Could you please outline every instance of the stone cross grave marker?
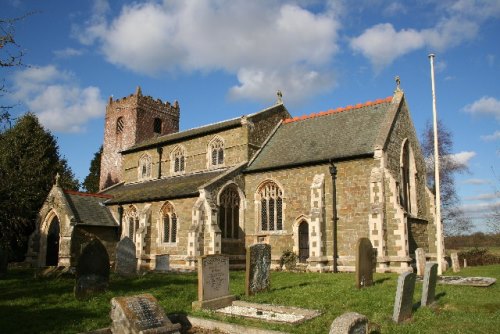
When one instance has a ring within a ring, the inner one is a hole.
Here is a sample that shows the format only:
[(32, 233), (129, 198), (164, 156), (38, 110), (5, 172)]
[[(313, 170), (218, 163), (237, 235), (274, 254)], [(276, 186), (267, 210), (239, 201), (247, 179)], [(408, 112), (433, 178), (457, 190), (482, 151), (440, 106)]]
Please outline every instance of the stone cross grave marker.
[(426, 257), (424, 249), (420, 248), (417, 248), (415, 251), (416, 267), (418, 276), (422, 276), (424, 273), (425, 268), (426, 264)]
[(157, 254), (156, 257), (155, 271), (158, 271), (165, 272), (170, 270), (169, 263), (169, 254)]
[(393, 320), (398, 323), (399, 323), (407, 319), (411, 318), (413, 303), (413, 297), (415, 285), (416, 277), (415, 273), (405, 272), (399, 276), (394, 307)]
[(193, 309), (215, 309), (225, 307), (231, 305), (232, 301), (235, 300), (235, 296), (229, 294), (229, 259), (227, 256), (219, 254), (215, 254), (213, 255), (206, 255), (198, 258), (198, 301), (193, 302), (192, 305)]
[(373, 261), (374, 251), (371, 243), (368, 238), (361, 238), (357, 241), (356, 248), (356, 286), (358, 289), (361, 288), (371, 286), (373, 285), (373, 277), (374, 265)]
[(110, 263), (108, 254), (105, 247), (103, 245), (98, 239), (93, 239), (87, 244), (79, 258), (76, 268), (76, 282), (74, 291), (75, 297), (79, 300), (84, 300), (91, 297), (96, 294), (102, 293), (107, 289), (109, 282)]
[(435, 296), (435, 291), (437, 280), (437, 275), (438, 263), (428, 263), (425, 267), (422, 292), (421, 303), (422, 306), (426, 306), (430, 305), (434, 302)]
[(261, 243), (251, 245), (247, 248), (246, 257), (246, 268), (245, 291), (247, 296), (263, 291), (270, 290), (270, 276), (271, 254), (271, 247), (269, 244)]
[(368, 319), (366, 316), (359, 314), (355, 312), (349, 312), (343, 314), (335, 319), (332, 323), (330, 329), (329, 334), (368, 334)]
[(137, 268), (136, 247), (133, 241), (129, 237), (125, 237), (117, 243), (116, 251), (115, 272), (122, 275), (132, 275), (136, 273)]
[(114, 297), (111, 301), (111, 311), (110, 315), (112, 320), (111, 333), (128, 333), (132, 334), (149, 333), (179, 333), (181, 326), (180, 324), (172, 324), (170, 320), (166, 316), (164, 311), (155, 298), (150, 294), (141, 294), (141, 295), (122, 297)]
[(451, 254), (452, 268), (454, 273), (455, 272), (460, 272), (460, 265), (458, 255), (459, 254), (455, 252)]

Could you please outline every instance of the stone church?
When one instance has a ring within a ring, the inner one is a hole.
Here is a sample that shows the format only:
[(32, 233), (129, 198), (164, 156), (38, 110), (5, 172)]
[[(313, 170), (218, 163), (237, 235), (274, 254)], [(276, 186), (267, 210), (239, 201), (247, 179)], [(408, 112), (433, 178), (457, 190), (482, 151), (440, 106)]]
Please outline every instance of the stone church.
[(84, 194), (65, 191), (55, 184), (40, 213), (37, 229), (31, 239), (28, 257), (37, 266), (55, 264), (73, 267), (86, 240), (95, 236), (102, 241), (113, 260), (115, 243), (126, 235), (135, 242), (139, 267), (143, 270), (155, 269), (156, 256), (168, 254), (171, 268), (194, 269), (198, 257), (205, 254), (228, 254), (232, 268), (244, 267), (246, 246), (264, 241), (272, 246), (272, 265), (276, 268), (284, 251), (292, 250), (303, 267), (310, 271), (353, 271), (355, 263), (355, 244), (360, 237), (368, 237), (377, 251), (377, 272), (403, 272), (409, 270), (416, 247), (424, 248), (429, 256), (435, 258), (437, 245), (433, 195), (426, 185), (425, 163), (403, 91), (398, 86), (392, 97), (292, 118), (278, 93), (278, 101), (268, 108), (255, 113), (179, 132), (180, 107), (177, 102), (169, 103), (143, 95), (139, 87), (134, 94), (117, 100), (110, 98), (106, 107), (105, 128), (99, 194)]

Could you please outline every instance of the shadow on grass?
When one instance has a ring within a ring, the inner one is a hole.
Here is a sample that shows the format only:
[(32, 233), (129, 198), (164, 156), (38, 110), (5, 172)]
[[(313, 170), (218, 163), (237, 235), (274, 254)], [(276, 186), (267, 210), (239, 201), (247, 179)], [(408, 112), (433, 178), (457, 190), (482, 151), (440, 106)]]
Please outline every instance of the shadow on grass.
[(391, 279), (389, 277), (386, 277), (378, 279), (373, 282), (375, 286), (376, 285), (381, 284), (386, 281)]
[(298, 287), (302, 287), (311, 285), (312, 284), (307, 282), (303, 282), (298, 284), (292, 285), (283, 286), (278, 288), (272, 288), (271, 291), (277, 291), (286, 290)]

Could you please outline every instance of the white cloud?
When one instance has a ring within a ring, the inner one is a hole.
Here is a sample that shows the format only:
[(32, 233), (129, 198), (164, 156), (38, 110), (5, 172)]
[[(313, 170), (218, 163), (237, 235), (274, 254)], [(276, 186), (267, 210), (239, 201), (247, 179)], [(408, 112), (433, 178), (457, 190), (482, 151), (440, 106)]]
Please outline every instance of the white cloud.
[(469, 113), (474, 114), (490, 116), (494, 116), (500, 122), (500, 101), (493, 97), (484, 96), (477, 100), (471, 104), (464, 106), (463, 110)]
[(500, 193), (498, 192), (494, 192), (496, 193), (489, 193), (481, 194), (474, 196), (472, 196), (464, 197), (464, 200), (472, 201), (476, 201), (480, 200), (483, 201), (487, 201), (494, 200), (500, 198)]
[(407, 13), (407, 8), (400, 2), (393, 2), (386, 6), (385, 7), (383, 11), (385, 15), (390, 16), (398, 15)]
[[(325, 82), (324, 75), (312, 75), (325, 71), (338, 49), (337, 42), (340, 25), (332, 13), (314, 13), (295, 4), (282, 4), (278, 1), (215, 0), (209, 1), (179, 1), (166, 1), (162, 4), (150, 2), (125, 5), (119, 15), (109, 20), (97, 12), (80, 33), (80, 41), (84, 43), (97, 42), (101, 50), (108, 61), (136, 72), (151, 75), (157, 75), (162, 72), (179, 70), (208, 72), (221, 70), (238, 76), (241, 84), (231, 90), (230, 96), (261, 99), (263, 92), (254, 90), (250, 82), (256, 80), (255, 74), (259, 73), (278, 82), (294, 81), (301, 86), (298, 91), (307, 89), (306, 84), (311, 84), (316, 87)], [(291, 77), (290, 73), (283, 70), (290, 67), (301, 68), (291, 72), (301, 75), (305, 72), (310, 74), (309, 81), (301, 83), (301, 77)]]
[(485, 179), (481, 179), (474, 178), (470, 179), (467, 179), (462, 182), (462, 183), (466, 184), (475, 185), (481, 185), (490, 184), (492, 183), (491, 180)]
[(487, 135), (481, 136), (481, 139), (485, 141), (493, 141), (500, 140), (500, 131), (495, 131), (493, 134), (489, 135)]
[(476, 154), (476, 152), (470, 151), (465, 151), (450, 155), (450, 157), (453, 161), (459, 165), (468, 166), (469, 162)]
[(70, 48), (69, 47), (67, 48), (53, 51), (54, 54), (58, 57), (63, 58), (67, 58), (77, 56), (79, 56), (83, 54), (83, 51), (78, 49)]
[(65, 132), (79, 132), (85, 130), (85, 123), (92, 118), (102, 117), (105, 110), (105, 103), (101, 96), (99, 88), (91, 86), (82, 88), (75, 83), (75, 79), (71, 73), (60, 71), (53, 65), (49, 65), (44, 67), (31, 67), (16, 73), (14, 77), (14, 84), (13, 97), (26, 105), (30, 111), (36, 113), (42, 124), (51, 130)]
[(467, 216), (474, 218), (487, 218), (494, 210), (498, 210), (500, 207), (500, 201), (496, 201), (498, 202), (484, 202), (473, 204), (467, 204), (463, 205), (460, 207), (464, 212)]

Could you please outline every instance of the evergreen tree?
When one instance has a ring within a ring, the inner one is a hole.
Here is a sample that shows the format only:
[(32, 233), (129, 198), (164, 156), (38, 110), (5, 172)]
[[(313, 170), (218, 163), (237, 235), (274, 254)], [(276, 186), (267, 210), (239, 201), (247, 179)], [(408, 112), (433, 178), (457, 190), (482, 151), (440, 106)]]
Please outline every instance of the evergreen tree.
[(34, 114), (28, 113), (19, 119), (13, 127), (0, 134), (0, 243), (6, 248), (10, 248), (16, 260), (22, 259), (25, 251), (27, 239), (34, 229), (36, 217), (54, 182), (56, 174), (60, 173), (60, 183), (63, 188), (77, 190), (79, 185), (65, 159), (61, 158), (56, 140), (50, 132), (44, 129)]
[(100, 148), (95, 154), (90, 164), (89, 173), (84, 180), (82, 184), (85, 190), (90, 193), (97, 193), (99, 190), (100, 168), (101, 162), (101, 157), (103, 149), (102, 144)]

